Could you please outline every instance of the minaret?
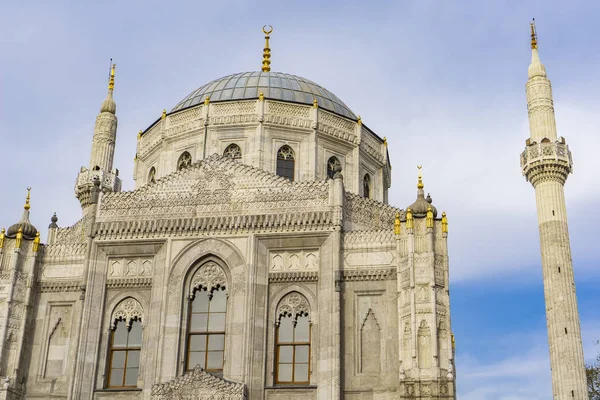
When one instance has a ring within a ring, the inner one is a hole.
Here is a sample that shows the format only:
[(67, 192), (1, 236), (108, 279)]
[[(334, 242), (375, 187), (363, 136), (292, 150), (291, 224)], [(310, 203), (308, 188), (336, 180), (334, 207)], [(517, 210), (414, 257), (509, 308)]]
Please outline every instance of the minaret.
[(111, 67), (108, 86), (108, 93), (101, 106), (100, 112), (96, 119), (92, 144), (89, 168), (82, 167), (77, 179), (75, 191), (76, 196), (80, 201), (82, 207), (85, 211), (90, 203), (91, 194), (94, 186), (93, 182), (96, 176), (101, 182), (101, 190), (104, 192), (115, 192), (121, 190), (121, 182), (118, 176), (118, 170), (112, 170), (117, 128), (116, 104), (113, 98), (115, 71), (116, 64), (112, 64)]
[(526, 142), (526, 149), (521, 155), (521, 165), (523, 174), (535, 189), (540, 239), (544, 288), (553, 391), (555, 400), (579, 399), (588, 399), (582, 343), (570, 247), (564, 192), (564, 185), (568, 176), (572, 171), (572, 161), (570, 152), (564, 138), (557, 136), (551, 86), (546, 76), (546, 70), (539, 58), (535, 25), (531, 23), (531, 37), (532, 59), (528, 71), (529, 77), (526, 88), (530, 133), (530, 137)]

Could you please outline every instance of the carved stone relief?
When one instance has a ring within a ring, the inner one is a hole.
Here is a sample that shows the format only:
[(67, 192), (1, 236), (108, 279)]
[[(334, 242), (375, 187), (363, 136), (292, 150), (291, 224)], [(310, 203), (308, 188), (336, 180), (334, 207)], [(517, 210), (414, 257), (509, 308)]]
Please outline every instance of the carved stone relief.
[(134, 298), (128, 297), (120, 302), (113, 311), (111, 318), (111, 329), (115, 329), (117, 321), (124, 321), (128, 326), (132, 321), (137, 320), (142, 322), (142, 327), (144, 322), (143, 315), (143, 309), (140, 303)]
[(191, 281), (189, 296), (192, 298), (196, 289), (202, 289), (206, 290), (210, 293), (214, 290), (225, 288), (227, 284), (227, 278), (222, 268), (217, 263), (210, 261), (201, 266), (194, 274)]
[(168, 382), (160, 384), (153, 384), (151, 392), (151, 399), (154, 400), (196, 399), (201, 400), (246, 400), (244, 383), (235, 382), (220, 378), (206, 372), (198, 365), (195, 369), (180, 377), (175, 378)]
[(431, 350), (431, 334), (429, 326), (425, 320), (422, 320), (418, 329), (417, 343), (418, 347), (418, 356), (419, 368), (430, 368), (432, 355)]
[(109, 259), (108, 275), (108, 279), (115, 278), (152, 277), (153, 269), (153, 260), (146, 258), (121, 258), (119, 259)]
[(269, 272), (295, 271), (317, 271), (319, 268), (319, 254), (318, 250), (301, 250), (295, 251), (289, 250), (291, 251), (282, 251), (272, 252), (270, 256), (270, 265)]
[(277, 307), (276, 315), (278, 324), (280, 318), (289, 316), (296, 320), (297, 317), (302, 316), (308, 316), (310, 311), (310, 307), (308, 301), (304, 296), (297, 292), (291, 292), (282, 298)]
[(428, 285), (417, 285), (417, 294), (416, 299), (417, 297), (417, 303), (425, 303), (429, 302), (430, 298), (429, 296), (430, 292)]

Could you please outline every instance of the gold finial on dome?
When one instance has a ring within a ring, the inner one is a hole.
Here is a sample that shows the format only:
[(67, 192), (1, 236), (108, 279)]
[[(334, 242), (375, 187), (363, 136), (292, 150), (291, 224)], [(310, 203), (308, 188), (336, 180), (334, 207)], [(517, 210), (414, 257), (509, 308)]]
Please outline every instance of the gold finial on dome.
[(535, 28), (535, 19), (534, 17), (533, 22), (530, 23), (531, 31), (531, 49), (537, 49), (537, 34)]
[(442, 232), (444, 233), (448, 233), (448, 222), (447, 217), (445, 212), (442, 212)]
[(115, 72), (116, 64), (113, 64), (111, 58), (111, 64), (112, 64), (111, 68), (110, 73), (108, 88), (110, 90), (114, 90), (115, 78)]
[(362, 126), (362, 120), (360, 116), (358, 116), (357, 119), (357, 124), (360, 126)]
[(316, 98), (314, 98), (313, 101), (313, 106), (314, 108), (318, 108), (318, 102)]
[(420, 190), (424, 188), (424, 185), (422, 181), (422, 176), (420, 170), (421, 172), (422, 165), (417, 165), (417, 167), (419, 171), (418, 177), (418, 181), (417, 188)]
[(208, 106), (210, 102), (210, 97), (208, 96), (206, 96), (204, 103), (205, 106)]
[(29, 210), (30, 208), (30, 195), (31, 187), (28, 187), (27, 190), (27, 194), (26, 201), (24, 207), (25, 210)]
[(401, 232), (400, 217), (400, 213), (398, 212), (396, 212), (394, 223), (394, 234), (400, 234)]
[(33, 249), (32, 247), (33, 252), (38, 252), (39, 248), (40, 240), (40, 234), (41, 233), (37, 232), (33, 242)]
[(259, 97), (259, 101), (264, 101), (264, 93), (262, 92), (260, 92)]
[(0, 232), (0, 249), (2, 249), (4, 245), (5, 236), (5, 232), (6, 232), (5, 228), (1, 228), (3, 229)]
[[(268, 25), (264, 25), (262, 30), (265, 35), (265, 41), (266, 39), (265, 47), (263, 52), (262, 71), (264, 72), (268, 72), (271, 70), (270, 65), (271, 61), (270, 60), (271, 57), (269, 43), (270, 35), (273, 31), (273, 27), (269, 25)], [(269, 27), (269, 30), (265, 30), (267, 26)]]

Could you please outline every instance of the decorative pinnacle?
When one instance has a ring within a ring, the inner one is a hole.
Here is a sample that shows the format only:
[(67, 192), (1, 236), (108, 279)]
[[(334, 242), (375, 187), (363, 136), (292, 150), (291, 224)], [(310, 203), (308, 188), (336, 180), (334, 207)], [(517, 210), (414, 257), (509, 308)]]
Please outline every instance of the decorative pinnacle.
[[(271, 50), (269, 46), (269, 41), (270, 35), (273, 31), (273, 27), (269, 25), (265, 25), (262, 30), (265, 35), (265, 38), (266, 42), (263, 54), (262, 69), (263, 72), (268, 72), (271, 70), (270, 65), (271, 61), (270, 60), (271, 56), (270, 52)], [(268, 26), (269, 30), (264, 29)]]
[(1, 228), (3, 229), (0, 232), (0, 249), (2, 249), (4, 245), (5, 236), (5, 232), (6, 232), (5, 228)]
[[(109, 90), (114, 90), (115, 76), (115, 72), (116, 64), (112, 64), (112, 66), (110, 72), (109, 82), (108, 87)], [(112, 63), (112, 59), (111, 58), (111, 63)]]
[(400, 234), (401, 232), (400, 217), (400, 213), (398, 212), (396, 212), (394, 224), (394, 234)]
[(161, 118), (162, 119), (164, 120), (166, 117), (166, 109), (163, 109), (162, 113)]
[(39, 248), (40, 240), (40, 234), (41, 233), (37, 232), (33, 242), (33, 249), (32, 247), (33, 252), (38, 252)]
[(444, 233), (448, 233), (448, 222), (447, 217), (445, 212), (442, 212), (442, 232)]
[(362, 126), (362, 120), (360, 116), (358, 116), (357, 119), (357, 124), (360, 126)]
[(537, 49), (537, 34), (535, 28), (535, 18), (533, 18), (533, 22), (530, 23), (531, 31), (531, 49)]
[(259, 97), (259, 101), (264, 101), (264, 93), (262, 92), (260, 92)]
[(432, 207), (433, 206), (429, 205), (427, 210), (426, 217), (426, 227), (429, 228), (433, 228), (433, 212)]
[(313, 102), (313, 106), (314, 108), (318, 108), (318, 102), (316, 98), (314, 98)]
[(141, 129), (138, 133), (137, 138), (137, 140), (140, 140), (142, 136), (143, 132)]
[(388, 145), (387, 138), (384, 136), (383, 144), (387, 147)]
[(25, 204), (24, 207), (25, 210), (29, 210), (30, 208), (30, 195), (31, 187), (28, 187), (27, 190), (28, 191)]
[(417, 188), (420, 190), (424, 188), (424, 185), (422, 181), (422, 176), (420, 171), (422, 167), (422, 165), (417, 165), (417, 167), (419, 171), (418, 177), (418, 181)]
[(204, 103), (205, 106), (209, 105), (210, 101), (210, 97), (208, 96), (206, 96)]
[(408, 207), (406, 211), (406, 225), (407, 229), (413, 229), (414, 226), (413, 217), (412, 211), (410, 207)]

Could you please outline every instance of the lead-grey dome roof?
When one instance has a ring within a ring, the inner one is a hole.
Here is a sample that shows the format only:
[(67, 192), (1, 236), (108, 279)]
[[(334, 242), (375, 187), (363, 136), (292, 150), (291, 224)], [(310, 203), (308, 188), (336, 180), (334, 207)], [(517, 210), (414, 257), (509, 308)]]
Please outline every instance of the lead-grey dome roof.
[(191, 93), (176, 105), (171, 111), (174, 112), (203, 103), (208, 95), (211, 102), (248, 99), (257, 99), (261, 91), (267, 99), (287, 101), (311, 105), (316, 97), (319, 107), (348, 118), (356, 120), (355, 114), (335, 95), (321, 86), (307, 79), (286, 73), (274, 72), (244, 72), (230, 75), (217, 79), (202, 86)]

